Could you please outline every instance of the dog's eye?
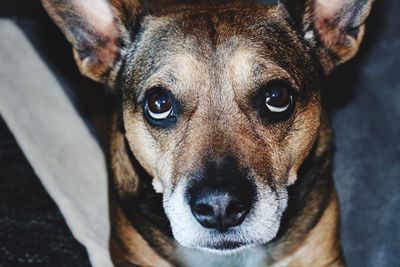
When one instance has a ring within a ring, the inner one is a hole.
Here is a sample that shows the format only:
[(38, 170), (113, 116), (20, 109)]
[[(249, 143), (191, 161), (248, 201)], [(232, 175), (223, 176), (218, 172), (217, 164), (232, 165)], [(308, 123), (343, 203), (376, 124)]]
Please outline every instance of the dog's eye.
[(154, 126), (161, 127), (167, 127), (172, 123), (176, 122), (177, 118), (176, 109), (176, 105), (173, 98), (170, 93), (166, 90), (160, 87), (151, 88), (147, 94), (144, 106), (144, 112), (150, 124)]
[(287, 87), (282, 85), (272, 85), (267, 89), (265, 97), (265, 104), (269, 111), (275, 113), (281, 113), (287, 111), (291, 106), (293, 102), (293, 97)]
[(154, 119), (160, 120), (168, 118), (172, 111), (172, 104), (170, 100), (169, 95), (161, 90), (157, 90), (151, 94), (148, 99), (146, 103), (146, 108), (150, 116)]
[(172, 112), (172, 103), (169, 94), (162, 89), (160, 88), (155, 88), (150, 94), (146, 102), (146, 106), (145, 107), (152, 119), (161, 120), (168, 118), (169, 116)]
[(264, 85), (260, 87), (255, 97), (255, 102), (254, 100), (255, 107), (263, 121), (266, 123), (271, 123), (282, 122), (288, 120), (295, 109), (296, 92), (289, 82), (284, 80), (274, 80), (276, 81), (271, 81)]

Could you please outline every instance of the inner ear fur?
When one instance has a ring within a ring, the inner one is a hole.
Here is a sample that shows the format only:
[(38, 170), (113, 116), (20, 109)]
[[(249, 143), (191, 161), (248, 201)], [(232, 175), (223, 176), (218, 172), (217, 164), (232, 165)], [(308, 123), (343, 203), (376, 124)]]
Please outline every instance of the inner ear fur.
[(370, 12), (373, 0), (281, 0), (282, 4), (287, 10), (293, 19), (299, 30), (306, 40), (312, 47), (316, 49), (316, 53), (319, 57), (326, 73), (330, 72), (337, 66), (345, 62), (354, 57), (358, 50), (364, 35), (365, 29), (365, 22)]
[(130, 35), (129, 31), (137, 25), (141, 12), (141, 6), (139, 1), (130, 0), (42, 0), (43, 5), (53, 20), (60, 28), (73, 47), (75, 59), (82, 74), (96, 81), (106, 83), (112, 87), (118, 72), (123, 49), (130, 40)]

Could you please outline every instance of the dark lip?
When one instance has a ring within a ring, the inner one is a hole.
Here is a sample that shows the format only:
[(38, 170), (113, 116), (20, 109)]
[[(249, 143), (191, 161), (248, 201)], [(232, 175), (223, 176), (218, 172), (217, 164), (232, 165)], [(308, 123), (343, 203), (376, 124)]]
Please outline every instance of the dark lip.
[(247, 245), (241, 242), (229, 241), (222, 241), (224, 242), (220, 242), (213, 244), (208, 245), (203, 248), (224, 251), (235, 250)]

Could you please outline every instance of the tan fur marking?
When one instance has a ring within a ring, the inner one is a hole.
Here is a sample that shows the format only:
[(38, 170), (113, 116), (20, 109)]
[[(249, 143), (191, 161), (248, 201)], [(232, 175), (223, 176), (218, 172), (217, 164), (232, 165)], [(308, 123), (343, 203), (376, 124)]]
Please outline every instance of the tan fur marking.
[(129, 195), (135, 194), (139, 183), (139, 178), (133, 168), (126, 150), (127, 148), (124, 141), (124, 137), (122, 133), (117, 129), (113, 129), (111, 139), (112, 140), (111, 145), (110, 152), (113, 156), (111, 158), (111, 164), (115, 179), (115, 184), (116, 188), (120, 195), (124, 196)]
[(288, 185), (292, 185), (296, 181), (298, 170), (311, 150), (314, 143), (319, 133), (321, 108), (318, 99), (308, 106), (296, 119), (293, 129), (300, 129), (290, 133), (288, 138), (288, 143), (289, 143), (287, 147), (291, 150), (289, 154), (293, 156), (293, 164), (291, 169), (290, 169)]
[(116, 240), (111, 240), (111, 253), (113, 257), (114, 265), (124, 267), (135, 265), (142, 267), (172, 267), (172, 265), (163, 259), (156, 253), (136, 230), (132, 226), (128, 220), (127, 220), (122, 211), (117, 205), (113, 205), (113, 217), (116, 223), (112, 224), (116, 227), (114, 238), (119, 237), (123, 243), (122, 247), (118, 247), (119, 242)]
[(338, 234), (338, 218), (339, 210), (336, 192), (332, 192), (329, 203), (322, 216), (319, 222), (309, 234), (297, 251), (286, 259), (284, 261), (288, 262), (287, 266), (294, 267), (304, 267), (313, 266), (317, 267), (340, 266), (344, 266), (341, 262), (341, 252)]

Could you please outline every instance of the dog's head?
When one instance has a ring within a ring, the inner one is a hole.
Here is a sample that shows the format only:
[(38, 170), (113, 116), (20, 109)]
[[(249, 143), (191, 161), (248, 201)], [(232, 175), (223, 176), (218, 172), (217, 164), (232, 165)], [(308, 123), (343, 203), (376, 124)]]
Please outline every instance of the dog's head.
[(66, 1), (44, 0), (45, 7), (73, 45), (77, 62), (83, 74), (121, 91), (123, 100), (123, 119), (127, 139), (134, 156), (153, 178), (153, 184), (156, 191), (163, 194), (163, 205), (171, 224), (174, 236), (179, 243), (188, 247), (203, 248), (216, 251), (229, 250), (256, 244), (264, 244), (276, 237), (282, 215), (288, 204), (287, 187), (296, 182), (298, 170), (313, 147), (318, 137), (321, 121), (320, 85), (322, 76), (330, 72), (333, 68), (354, 56), (362, 39), (365, 21), (372, 1), (329, 0), (285, 1), (275, 6), (243, 5), (197, 7), (184, 6), (159, 13), (145, 15), (139, 2), (126, 0), (85, 0), (70, 0)]

